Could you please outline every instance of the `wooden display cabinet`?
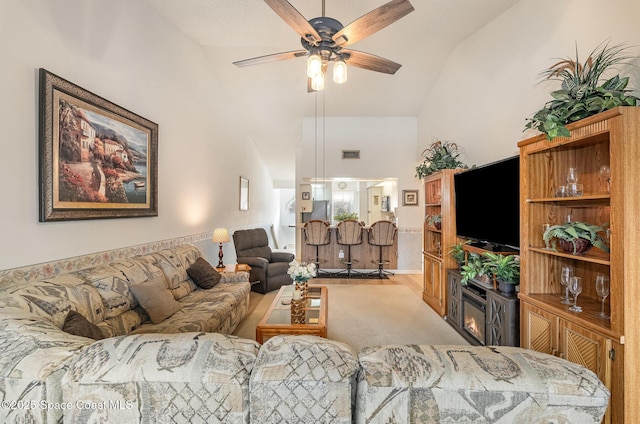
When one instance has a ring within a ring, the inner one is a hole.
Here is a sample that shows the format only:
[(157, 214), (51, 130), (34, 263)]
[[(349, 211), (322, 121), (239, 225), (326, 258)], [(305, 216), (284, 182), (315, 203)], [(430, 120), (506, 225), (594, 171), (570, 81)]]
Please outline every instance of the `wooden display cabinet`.
[[(457, 267), (456, 261), (447, 253), (451, 246), (457, 243), (455, 219), (454, 174), (461, 171), (461, 169), (445, 169), (424, 178), (425, 197), (423, 235), (423, 259), (424, 263), (423, 284), (423, 300), (442, 317), (446, 316), (447, 298), (446, 269)], [(439, 228), (429, 224), (429, 217), (441, 214), (441, 224)]]
[[(640, 210), (640, 107), (620, 107), (568, 125), (571, 137), (559, 137), (549, 142), (543, 135), (520, 141), (521, 245), (521, 280), (519, 297), (521, 301), (521, 346), (558, 356), (583, 365), (595, 372), (611, 391), (611, 401), (604, 422), (623, 423), (640, 422), (640, 386), (633, 380), (640, 370), (640, 324), (637, 320), (638, 313), (637, 302), (640, 297), (640, 242), (640, 221), (637, 216)], [(593, 247), (582, 256), (546, 249), (542, 237), (542, 224), (559, 224), (567, 221), (567, 216), (576, 221), (610, 227), (610, 254)], [(584, 312), (572, 312), (559, 300), (564, 291), (560, 281), (560, 268), (565, 265), (573, 266), (575, 275), (582, 277), (584, 289), (577, 299)], [(556, 188), (564, 184), (568, 167), (577, 167), (584, 194), (578, 197), (556, 197)], [(598, 317), (601, 305), (595, 289), (595, 278), (598, 273), (610, 276), (610, 294), (605, 303), (611, 319)], [(611, 171), (609, 192), (607, 183), (598, 172), (602, 165), (608, 165)]]

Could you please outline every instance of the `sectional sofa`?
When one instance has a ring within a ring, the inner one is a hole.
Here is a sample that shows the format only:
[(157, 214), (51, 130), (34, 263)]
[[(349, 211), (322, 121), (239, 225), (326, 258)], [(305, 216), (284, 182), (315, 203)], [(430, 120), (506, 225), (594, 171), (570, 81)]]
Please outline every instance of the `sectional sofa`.
[(0, 288), (0, 421), (36, 423), (138, 422), (143, 423), (416, 423), (460, 422), (479, 423), (549, 422), (600, 423), (610, 395), (596, 376), (585, 368), (554, 357), (518, 348), (490, 348), (466, 346), (381, 346), (365, 348), (357, 354), (346, 344), (310, 336), (277, 336), (262, 344), (229, 335), (247, 313), (250, 288), (247, 273), (209, 273), (196, 247), (185, 245), (33, 281), (15, 281)]

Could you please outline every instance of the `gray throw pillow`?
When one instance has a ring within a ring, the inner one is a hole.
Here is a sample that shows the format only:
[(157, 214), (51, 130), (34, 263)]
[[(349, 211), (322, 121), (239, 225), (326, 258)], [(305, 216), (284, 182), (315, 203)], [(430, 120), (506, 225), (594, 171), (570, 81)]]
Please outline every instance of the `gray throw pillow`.
[(221, 280), (221, 274), (214, 268), (204, 258), (200, 257), (186, 269), (189, 276), (195, 284), (204, 289), (209, 289), (215, 286)]
[(96, 340), (100, 340), (105, 338), (99, 327), (98, 327), (89, 321), (81, 314), (73, 310), (70, 310), (66, 317), (62, 328), (66, 333), (78, 336), (89, 338)]
[(143, 283), (131, 285), (130, 289), (137, 301), (144, 309), (153, 323), (156, 324), (160, 323), (181, 309), (183, 305), (176, 301), (171, 293), (168, 289), (164, 277), (162, 276)]

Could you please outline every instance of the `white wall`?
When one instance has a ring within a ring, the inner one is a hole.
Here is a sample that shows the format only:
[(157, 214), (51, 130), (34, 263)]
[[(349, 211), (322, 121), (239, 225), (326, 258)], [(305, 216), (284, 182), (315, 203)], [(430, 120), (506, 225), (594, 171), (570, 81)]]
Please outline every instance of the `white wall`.
[[(517, 142), (535, 133), (523, 134), (525, 120), (551, 99), (549, 92), (559, 88), (558, 83), (546, 82), (537, 86), (539, 72), (556, 62), (556, 58), (575, 57), (575, 46), (577, 41), (581, 62), (601, 41), (610, 40), (612, 44), (626, 42), (635, 47), (630, 51), (637, 57), (640, 40), (640, 3), (636, 0), (612, 0), (605, 2), (594, 0), (522, 0), (456, 47), (448, 60), (419, 117), (419, 153), (432, 142), (434, 137), (459, 143), (465, 150), (468, 164), (483, 164), (517, 154)], [(640, 86), (640, 72), (635, 68), (631, 71), (636, 88)]]
[[(417, 133), (417, 119), (413, 117), (327, 117), (324, 126), (326, 133), (324, 140), (324, 176), (323, 169), (322, 125), (318, 125), (319, 131), (317, 139), (317, 154), (313, 154), (316, 141), (314, 118), (305, 118), (303, 124), (303, 139), (296, 156), (296, 181), (301, 184), (305, 178), (323, 177), (328, 178), (398, 178), (398, 190), (419, 189), (422, 184), (415, 178)], [(405, 207), (399, 206), (398, 211), (400, 225), (406, 227), (421, 226), (423, 211), (418, 207)], [(360, 160), (341, 159), (341, 150), (360, 150)], [(314, 158), (318, 161), (317, 172), (314, 163)]]
[[(105, 250), (211, 231), (216, 227), (244, 227), (272, 221), (277, 215), (278, 204), (274, 199), (271, 178), (239, 121), (240, 113), (232, 108), (202, 49), (165, 22), (142, 2), (86, 0), (0, 0), (0, 51), (3, 57), (0, 72), (0, 119), (3, 165), (0, 169), (0, 188), (3, 201), (0, 211), (0, 269), (4, 269)], [(145, 218), (38, 223), (38, 107), (37, 70), (41, 67), (159, 124), (159, 217)], [(238, 187), (240, 174), (250, 180), (250, 211), (238, 211)], [(233, 250), (231, 242), (224, 248)]]
[[(303, 139), (296, 153), (296, 180), (299, 185), (310, 178), (397, 178), (398, 193), (393, 193), (392, 205), (400, 204), (397, 209), (399, 236), (399, 269), (419, 271), (421, 267), (420, 231), (424, 212), (422, 206), (403, 206), (400, 197), (402, 190), (419, 190), (422, 184), (415, 177), (417, 134), (417, 119), (413, 117), (332, 117), (328, 116), (323, 124), (321, 116), (317, 127), (314, 118), (305, 118), (303, 124)], [(360, 150), (361, 160), (341, 159), (341, 150)], [(326, 131), (323, 147), (323, 127)], [(419, 200), (423, 205), (422, 194)], [(323, 150), (325, 159), (323, 165)]]

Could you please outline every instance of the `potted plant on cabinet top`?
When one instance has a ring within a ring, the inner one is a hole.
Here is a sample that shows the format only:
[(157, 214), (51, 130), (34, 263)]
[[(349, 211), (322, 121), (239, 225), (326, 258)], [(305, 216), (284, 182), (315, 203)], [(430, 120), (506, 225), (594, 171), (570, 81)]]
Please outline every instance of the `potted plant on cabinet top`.
[(537, 129), (546, 135), (549, 140), (559, 136), (569, 137), (570, 133), (565, 125), (619, 106), (640, 106), (640, 99), (632, 95), (627, 95), (631, 90), (626, 89), (630, 78), (617, 75), (605, 81), (599, 85), (600, 78), (607, 69), (626, 62), (634, 57), (625, 54), (626, 48), (625, 44), (619, 44), (609, 47), (608, 43), (600, 43), (591, 53), (584, 63), (580, 63), (576, 47), (576, 59), (563, 59), (540, 73), (543, 79), (557, 80), (561, 81), (561, 89), (550, 93), (553, 99), (545, 104), (543, 108), (534, 114), (532, 118), (528, 118), (525, 129)]
[(462, 154), (461, 150), (457, 144), (452, 142), (442, 142), (438, 140), (420, 154), (423, 159), (421, 164), (416, 167), (416, 177), (421, 179), (443, 169), (468, 168), (468, 166), (457, 159)]
[(479, 255), (475, 253), (469, 253), (466, 264), (462, 265), (461, 270), (462, 279), (461, 280), (461, 284), (466, 286), (469, 280), (474, 279), (478, 279), (484, 283), (488, 283), (490, 278), (489, 273), (488, 263)]
[(450, 247), (449, 253), (453, 259), (457, 262), (460, 270), (465, 261), (466, 257), (464, 249), (464, 245), (471, 243), (469, 240), (464, 240)]
[(497, 280), (499, 289), (502, 293), (511, 295), (516, 292), (516, 287), (519, 283), (520, 273), (520, 263), (518, 255), (505, 255), (488, 252), (484, 253), (489, 271)]
[(543, 238), (547, 248), (557, 251), (558, 244), (563, 251), (577, 255), (583, 254), (593, 246), (597, 247), (608, 253), (609, 249), (607, 242), (599, 233), (606, 231), (603, 227), (578, 221), (574, 221), (563, 224), (550, 226), (544, 233)]
[(435, 215), (429, 215), (427, 218), (427, 224), (432, 227), (437, 228), (435, 229), (440, 230), (442, 225), (442, 216), (441, 214), (437, 214)]

